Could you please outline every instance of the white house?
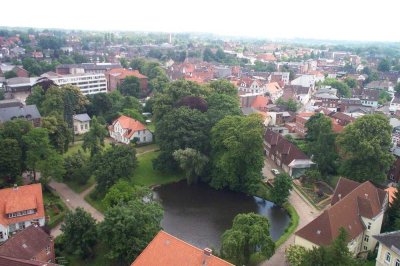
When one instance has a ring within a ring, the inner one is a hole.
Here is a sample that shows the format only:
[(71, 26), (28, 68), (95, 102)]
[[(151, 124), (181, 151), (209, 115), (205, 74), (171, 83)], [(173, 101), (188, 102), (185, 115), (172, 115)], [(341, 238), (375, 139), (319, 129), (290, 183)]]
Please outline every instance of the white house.
[(373, 237), (379, 241), (379, 247), (375, 266), (400, 266), (400, 230), (398, 231), (390, 232), (377, 235)]
[(41, 184), (33, 184), (18, 187), (1, 189), (0, 192), (0, 242), (6, 241), (11, 236), (19, 230), (21, 230), (33, 224), (41, 226), (45, 226), (45, 211), (43, 203), (42, 189)]
[(149, 130), (140, 122), (127, 116), (122, 115), (112, 123), (112, 125), (108, 128), (111, 139), (112, 138), (118, 142), (125, 143), (123, 144), (128, 144), (132, 141), (136, 141), (138, 143), (151, 143), (153, 140), (153, 135), (150, 130)]
[(73, 118), (74, 134), (80, 135), (78, 134), (83, 134), (89, 131), (90, 129), (90, 120), (91, 120), (87, 113), (83, 113), (85, 114), (78, 114), (73, 116)]
[(348, 234), (348, 248), (352, 254), (357, 255), (364, 252), (373, 251), (377, 243), (373, 236), (379, 234), (381, 229), (384, 213), (388, 204), (388, 196), (387, 192), (375, 186), (370, 182), (359, 183), (345, 178), (341, 178), (336, 187), (335, 192), (331, 200), (331, 207), (326, 210), (319, 216), (301, 229), (295, 233), (295, 244), (310, 249), (313, 247), (326, 246), (332, 243), (339, 234), (339, 229), (344, 228)]

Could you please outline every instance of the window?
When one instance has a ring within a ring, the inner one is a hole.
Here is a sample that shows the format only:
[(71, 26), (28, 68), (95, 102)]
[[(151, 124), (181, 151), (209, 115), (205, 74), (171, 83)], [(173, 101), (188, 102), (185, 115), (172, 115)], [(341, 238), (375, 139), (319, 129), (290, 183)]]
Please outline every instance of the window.
[(390, 263), (391, 259), (391, 253), (389, 252), (387, 252), (385, 256), (385, 262)]
[(74, 131), (77, 131), (78, 129), (78, 127), (76, 126), (74, 126)]
[(0, 239), (3, 239), (4, 236), (2, 231), (0, 231)]
[(367, 235), (365, 235), (364, 240), (366, 242), (370, 241), (369, 240), (369, 236)]
[(85, 124), (85, 129), (88, 129), (88, 124)]
[(80, 127), (82, 131), (83, 129), (83, 125), (81, 123)]
[(396, 259), (395, 266), (400, 266), (400, 259)]
[(25, 229), (25, 222), (20, 222), (19, 221), (18, 226), (20, 230)]
[(371, 228), (371, 224), (372, 223), (368, 222), (367, 229), (370, 230)]
[(12, 232), (16, 231), (16, 224), (10, 224), (9, 227), (9, 231)]
[(364, 248), (364, 251), (367, 251), (368, 247), (367, 249), (367, 246), (362, 247)]

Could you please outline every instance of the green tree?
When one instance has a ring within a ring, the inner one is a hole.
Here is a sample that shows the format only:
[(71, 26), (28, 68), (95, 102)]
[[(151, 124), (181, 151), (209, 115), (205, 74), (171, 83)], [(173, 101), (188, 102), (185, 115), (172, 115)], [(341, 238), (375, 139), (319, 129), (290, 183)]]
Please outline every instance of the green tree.
[(392, 128), (389, 123), (388, 119), (384, 116), (379, 114), (366, 115), (358, 119), (350, 125), (346, 126), (343, 132), (337, 137), (337, 141), (340, 150), (342, 161), (340, 168), (340, 172), (344, 175), (352, 179), (362, 182), (362, 181), (371, 180), (378, 182), (382, 181), (386, 178), (386, 174), (394, 160), (393, 156), (389, 150), (391, 146), (391, 136)]
[(104, 193), (119, 180), (123, 178), (128, 178), (132, 176), (135, 168), (137, 167), (136, 151), (133, 146), (129, 145), (114, 145), (102, 152), (95, 155), (92, 160), (91, 165), (92, 171), (96, 179), (97, 183), (96, 189), (99, 193), (103, 194)]
[(69, 144), (72, 138), (72, 133), (67, 124), (60, 116), (49, 116), (47, 117), (43, 117), (42, 120), (42, 127), (47, 129), (49, 134), (50, 142), (53, 146), (58, 152), (63, 153), (67, 151), (68, 149)]
[(331, 87), (337, 89), (339, 96), (343, 97), (347, 97), (347, 98), (351, 96), (351, 92), (349, 86), (344, 82), (339, 81), (333, 78), (328, 78), (324, 80), (323, 84)]
[(50, 178), (60, 181), (62, 180), (65, 174), (64, 161), (63, 157), (55, 151), (55, 150), (51, 148), (47, 156), (47, 158), (38, 161), (37, 165), (37, 169), (40, 173), (41, 174), (40, 181), (42, 184), (47, 184), (50, 180)]
[(344, 82), (346, 83), (349, 88), (356, 88), (357, 84), (357, 81), (353, 78), (352, 78), (346, 77), (348, 78), (345, 78)]
[(163, 216), (163, 211), (159, 203), (155, 202), (148, 202), (148, 203), (138, 200), (134, 200), (125, 205), (118, 205), (106, 211), (104, 220), (99, 227), (99, 232), (102, 239), (108, 248), (107, 257), (114, 259), (118, 259), (126, 263), (131, 263), (143, 250), (159, 231), (161, 228), (160, 224)]
[(266, 217), (253, 213), (249, 213), (247, 214), (239, 214), (234, 218), (232, 228), (225, 231), (222, 237), (221, 256), (236, 265), (243, 265), (248, 263), (251, 256), (255, 254), (261, 255), (266, 259), (270, 258), (274, 253), (275, 249), (275, 244), (272, 240), (269, 233), (269, 223)]
[(9, 79), (12, 78), (17, 77), (17, 73), (15, 71), (11, 70), (12, 71), (7, 71), (4, 73), (4, 77), (5, 79)]
[(83, 185), (87, 183), (91, 175), (90, 167), (90, 163), (87, 157), (79, 150), (75, 153), (69, 156), (64, 159), (64, 167), (66, 171), (64, 176), (64, 180), (67, 181), (72, 181), (77, 183), (81, 185)]
[(262, 177), (261, 172), (264, 160), (263, 149), (263, 125), (260, 115), (251, 115), (246, 117), (238, 116), (228, 116), (219, 121), (211, 130), (212, 161), (213, 165), (212, 169), (211, 186), (217, 189), (228, 187), (232, 190), (249, 192), (254, 191)]
[(139, 97), (141, 93), (140, 82), (138, 78), (134, 76), (127, 76), (118, 88), (122, 95), (126, 96), (130, 96)]
[(332, 129), (332, 123), (330, 118), (320, 113), (314, 115), (307, 121), (305, 125), (307, 129), (306, 140), (308, 141), (307, 145), (307, 149), (309, 153), (313, 155), (313, 161), (316, 163), (319, 170), (323, 175), (330, 174), (334, 174), (336, 171), (336, 166), (338, 155), (335, 143), (336, 137)]
[(294, 100), (293, 99), (289, 99), (286, 101), (281, 98), (279, 98), (278, 100), (277, 98), (276, 104), (282, 106), (287, 110), (289, 111), (296, 112), (300, 107), (298, 103)]
[(184, 149), (180, 149), (173, 152), (174, 159), (178, 162), (179, 166), (185, 173), (188, 184), (197, 183), (198, 180), (202, 175), (208, 162), (208, 158), (195, 149), (188, 148)]
[(208, 105), (208, 109), (207, 113), (210, 123), (212, 126), (222, 119), (226, 116), (231, 115), (239, 115), (241, 114), (238, 97), (236, 96), (231, 96), (226, 94), (214, 93), (207, 98)]
[(286, 258), (290, 265), (291, 266), (300, 266), (304, 263), (303, 261), (305, 256), (307, 252), (307, 248), (306, 250), (303, 246), (295, 245), (290, 245), (286, 250), (285, 252)]
[(207, 62), (210, 62), (214, 61), (214, 55), (210, 48), (208, 47), (207, 46), (203, 52), (203, 60)]
[(18, 142), (16, 139), (11, 139), (8, 138), (4, 139), (0, 139), (0, 176), (1, 180), (7, 182), (5, 183), (11, 184), (15, 183), (16, 177), (20, 175), (22, 171), (22, 167), (21, 163), (22, 157), (22, 152)]
[(102, 202), (106, 208), (110, 208), (116, 206), (120, 204), (126, 204), (133, 200), (144, 200), (148, 202), (153, 200), (153, 193), (150, 189), (146, 187), (136, 186), (132, 186), (128, 181), (124, 180), (120, 180), (112, 186), (107, 193)]
[(217, 80), (209, 83), (209, 85), (216, 93), (229, 95), (232, 96), (237, 97), (238, 89), (230, 82), (226, 80)]
[(87, 212), (83, 208), (77, 207), (74, 212), (68, 211), (61, 226), (62, 236), (62, 242), (66, 252), (73, 254), (78, 255), (83, 258), (93, 255), (93, 248), (97, 242), (98, 237), (97, 233), (96, 222), (94, 218)]
[(104, 125), (103, 125), (98, 122), (96, 117), (93, 117), (91, 121), (90, 131), (84, 134), (82, 147), (86, 152), (87, 148), (90, 152), (91, 157), (92, 157), (100, 152), (104, 146), (104, 139), (107, 135), (108, 133)]
[(172, 170), (177, 169), (178, 165), (173, 157), (173, 152), (180, 149), (192, 148), (204, 154), (208, 154), (209, 150), (209, 124), (208, 119), (205, 113), (203, 113), (196, 109), (190, 109), (186, 107), (179, 107), (181, 108), (174, 109), (163, 116), (161, 120), (156, 123), (156, 133), (160, 150), (160, 154), (154, 162), (155, 169), (166, 170)]
[[(45, 93), (41, 86), (37, 85), (32, 88), (32, 93), (27, 97), (26, 102), (27, 105), (36, 105), (39, 110), (41, 110), (42, 104), (45, 98)], [(44, 115), (43, 113), (42, 115)]]
[(285, 173), (281, 173), (275, 177), (272, 189), (271, 190), (271, 201), (275, 203), (276, 205), (281, 206), (287, 201), (290, 194), (290, 190), (292, 189), (292, 180), (290, 176)]
[(140, 113), (135, 109), (123, 109), (122, 114), (130, 117), (134, 119), (139, 121), (144, 124), (145, 122), (145, 120), (142, 114)]
[(394, 89), (395, 89), (396, 93), (400, 93), (400, 83), (397, 83)]
[(390, 61), (387, 59), (383, 59), (379, 62), (377, 70), (384, 72), (390, 71), (391, 65)]

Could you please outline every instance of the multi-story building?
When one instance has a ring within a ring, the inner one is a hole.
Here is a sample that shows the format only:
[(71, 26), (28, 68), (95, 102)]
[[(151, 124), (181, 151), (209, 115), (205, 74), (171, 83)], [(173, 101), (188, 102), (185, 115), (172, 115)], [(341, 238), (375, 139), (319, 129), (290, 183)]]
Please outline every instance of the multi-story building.
[(151, 143), (153, 140), (153, 135), (150, 130), (147, 129), (145, 125), (138, 121), (134, 119), (127, 116), (122, 115), (111, 124), (108, 129), (110, 134), (110, 137), (117, 141), (128, 145), (131, 141), (135, 141), (138, 143)]
[(95, 94), (100, 93), (107, 93), (107, 83), (106, 76), (101, 73), (99, 74), (84, 74), (66, 75), (62, 75), (52, 76), (48, 78), (52, 80), (58, 85), (73, 85), (79, 87), (80, 91), (85, 95)]
[(0, 243), (6, 240), (16, 232), (32, 225), (45, 226), (45, 212), (43, 202), (42, 189), (41, 184), (31, 184), (33, 185), (17, 186), (13, 188), (0, 189)]
[(376, 260), (376, 266), (400, 266), (400, 230), (392, 232), (380, 234), (372, 237), (379, 241), (379, 245), (378, 254)]
[(369, 181), (363, 183), (359, 183), (345, 178), (341, 178), (336, 187), (335, 192), (331, 200), (331, 206), (315, 219), (295, 233), (295, 244), (310, 249), (314, 247), (326, 246), (332, 243), (336, 239), (339, 234), (340, 228), (344, 228), (347, 232), (348, 236), (348, 247), (350, 252), (355, 255), (364, 252), (373, 251), (377, 243), (373, 236), (379, 234), (381, 229), (384, 213), (388, 205), (388, 196), (387, 192), (377, 187)]

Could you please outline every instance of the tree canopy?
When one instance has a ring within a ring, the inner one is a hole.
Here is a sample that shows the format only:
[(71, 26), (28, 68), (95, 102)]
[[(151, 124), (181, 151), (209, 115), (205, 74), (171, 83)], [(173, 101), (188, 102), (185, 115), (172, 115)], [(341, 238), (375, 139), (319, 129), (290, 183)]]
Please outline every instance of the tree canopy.
[(275, 244), (272, 240), (269, 233), (269, 223), (266, 217), (253, 213), (249, 213), (247, 214), (239, 214), (234, 218), (232, 228), (225, 231), (222, 236), (221, 257), (237, 265), (244, 265), (248, 263), (251, 256), (258, 254), (262, 256), (266, 259), (270, 258), (274, 254), (275, 248)]
[(350, 125), (346, 126), (343, 132), (338, 136), (337, 140), (340, 150), (342, 161), (340, 168), (341, 173), (351, 179), (362, 182), (368, 180), (373, 180), (377, 182), (381, 182), (386, 178), (386, 174), (394, 160), (393, 156), (389, 150), (391, 146), (391, 135), (392, 129), (387, 118), (380, 114), (375, 114), (371, 115), (366, 115), (358, 119)]
[(272, 189), (271, 190), (271, 201), (275, 203), (276, 205), (281, 206), (288, 200), (290, 193), (291, 188), (292, 190), (292, 180), (290, 176), (285, 173), (281, 173), (275, 177)]

